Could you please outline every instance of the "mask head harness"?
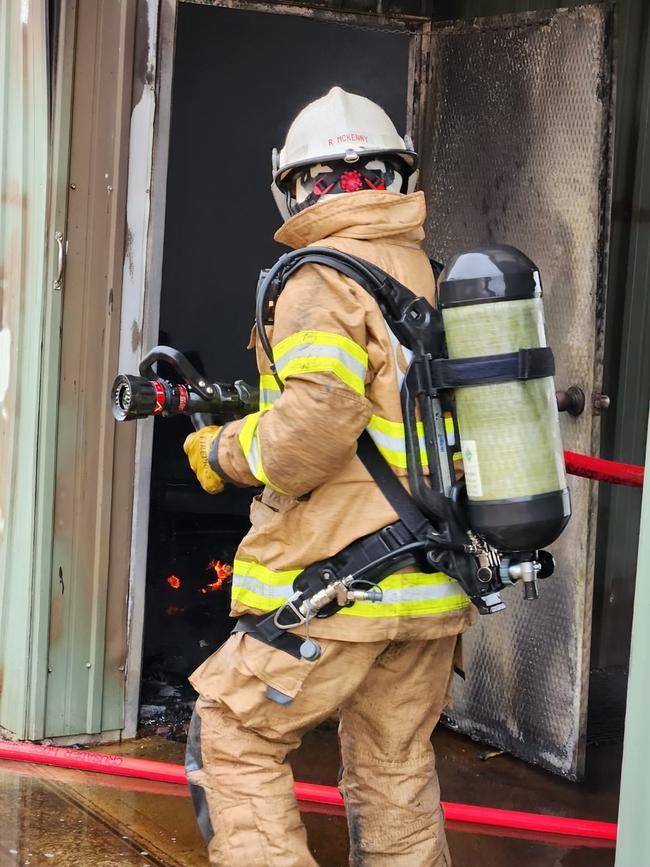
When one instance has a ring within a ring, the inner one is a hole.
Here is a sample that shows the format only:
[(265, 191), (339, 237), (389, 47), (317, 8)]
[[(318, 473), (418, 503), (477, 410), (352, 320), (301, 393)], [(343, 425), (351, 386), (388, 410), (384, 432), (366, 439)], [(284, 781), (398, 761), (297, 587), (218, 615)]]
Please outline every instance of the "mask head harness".
[(337, 160), (298, 168), (289, 174), (281, 183), (285, 195), (288, 210), (293, 215), (321, 201), (327, 196), (370, 190), (406, 193), (408, 185), (408, 174), (406, 165), (396, 156), (385, 156), (379, 157), (371, 155), (360, 157), (353, 151), (354, 159)]

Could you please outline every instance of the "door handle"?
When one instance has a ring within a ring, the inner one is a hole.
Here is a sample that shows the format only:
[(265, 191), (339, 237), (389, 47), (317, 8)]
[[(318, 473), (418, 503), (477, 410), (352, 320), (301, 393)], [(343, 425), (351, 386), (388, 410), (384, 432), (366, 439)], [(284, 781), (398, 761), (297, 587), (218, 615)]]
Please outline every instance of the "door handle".
[(566, 412), (570, 415), (576, 417), (582, 414), (585, 408), (585, 396), (584, 391), (578, 386), (574, 385), (565, 390), (556, 391), (556, 396), (558, 411), (562, 412)]
[(61, 290), (63, 282), (63, 278), (65, 259), (65, 250), (66, 246), (62, 232), (56, 230), (55, 239), (57, 243), (58, 250), (57, 259), (57, 271), (55, 280), (53, 286), (53, 290)]

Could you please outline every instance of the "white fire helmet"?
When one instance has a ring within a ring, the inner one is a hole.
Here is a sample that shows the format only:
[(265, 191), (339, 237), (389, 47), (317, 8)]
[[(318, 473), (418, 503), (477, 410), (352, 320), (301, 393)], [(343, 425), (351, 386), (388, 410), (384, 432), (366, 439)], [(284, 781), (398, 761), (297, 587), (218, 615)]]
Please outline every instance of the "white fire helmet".
[[(296, 204), (289, 181), (295, 177), (295, 170), (304, 167), (316, 167), (331, 170), (334, 163), (353, 170), (356, 164), (367, 165), (376, 170), (380, 168), (382, 158), (392, 158), (392, 164), (398, 163), (396, 182), (400, 179), (399, 192), (412, 193), (417, 183), (417, 155), (409, 136), (401, 137), (387, 114), (380, 106), (363, 96), (349, 93), (338, 87), (333, 87), (326, 95), (310, 103), (297, 115), (288, 132), (284, 146), (279, 152), (274, 148), (272, 156), (272, 193), (284, 220), (301, 209)], [(346, 191), (339, 186), (337, 192)], [(369, 163), (370, 156), (376, 159)]]

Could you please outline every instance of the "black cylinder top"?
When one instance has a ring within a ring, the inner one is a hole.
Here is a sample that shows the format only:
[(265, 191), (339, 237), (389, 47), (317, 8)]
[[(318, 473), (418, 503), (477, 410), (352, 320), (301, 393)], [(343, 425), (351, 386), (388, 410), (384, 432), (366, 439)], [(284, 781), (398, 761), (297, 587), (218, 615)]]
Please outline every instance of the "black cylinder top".
[(442, 308), (483, 303), (540, 297), (542, 293), (541, 279), (537, 267), (526, 255), (516, 248), (505, 245), (492, 245), (460, 252), (451, 258), (440, 275), (438, 282), (438, 306)]

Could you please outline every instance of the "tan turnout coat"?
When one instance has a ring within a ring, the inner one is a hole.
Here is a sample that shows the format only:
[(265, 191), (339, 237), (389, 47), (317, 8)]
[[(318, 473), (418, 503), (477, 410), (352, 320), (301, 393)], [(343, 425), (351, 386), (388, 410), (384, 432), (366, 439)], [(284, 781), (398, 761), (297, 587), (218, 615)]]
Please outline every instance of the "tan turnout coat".
[[(375, 301), (356, 282), (327, 267), (308, 264), (292, 275), (279, 299), (269, 333), (285, 388), (280, 394), (259, 341), (254, 339), (262, 389), (261, 412), (227, 425), (220, 435), (216, 456), (219, 470), (228, 480), (245, 485), (266, 485), (251, 506), (252, 527), (236, 554), (232, 614), (273, 610), (289, 595), (293, 578), (305, 566), (333, 555), (357, 539), (394, 521), (397, 516), (356, 456), (357, 438), (367, 427), (399, 478), (406, 477), (399, 385), (406, 363), (403, 351), (391, 335)], [(275, 239), (293, 248), (321, 244), (361, 257), (387, 271), (414, 292), (433, 301), (435, 285), (430, 263), (422, 248), (425, 201), (421, 191), (407, 196), (389, 192), (364, 191), (327, 200), (290, 218), (277, 233)], [(311, 621), (312, 635), (355, 641), (437, 638), (462, 632), (469, 623), (469, 601), (454, 580), (442, 575), (418, 574), (415, 566), (382, 582), (385, 603), (358, 603), (327, 619)]]

